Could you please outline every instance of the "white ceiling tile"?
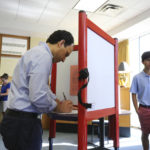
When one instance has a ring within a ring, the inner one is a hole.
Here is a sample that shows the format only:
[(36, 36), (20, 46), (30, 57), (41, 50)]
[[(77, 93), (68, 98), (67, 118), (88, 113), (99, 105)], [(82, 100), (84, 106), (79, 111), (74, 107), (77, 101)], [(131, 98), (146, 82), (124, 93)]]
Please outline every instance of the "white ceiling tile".
[[(16, 32), (16, 34), (26, 34), (33, 35), (31, 34), (44, 35), (48, 35), (53, 31), (57, 30), (58, 29), (65, 29), (71, 32), (75, 37), (76, 41), (78, 40), (78, 11), (73, 9), (74, 5), (80, 0), (0, 0), (0, 18), (1, 22), (0, 27), (0, 32), (5, 31), (3, 32), (11, 33)], [(114, 4), (124, 7), (124, 10), (116, 16), (114, 17), (110, 17), (105, 15), (101, 15), (98, 11), (94, 13), (87, 13), (88, 18), (91, 20), (101, 28), (105, 31), (107, 31), (118, 27), (119, 26), (123, 25), (126, 21), (130, 20), (130, 19), (139, 15), (143, 12), (150, 8), (150, 1), (148, 0), (110, 0), (107, 2)], [(148, 21), (147, 25), (148, 24), (150, 26)]]
[(41, 12), (44, 8), (48, 2), (48, 0), (42, 0), (42, 2), (41, 2), (37, 0), (38, 1), (32, 0), (21, 0), (20, 2), (20, 6), (19, 11), (29, 12), (33, 13), (40, 14)]
[(68, 26), (66, 27), (78, 26), (78, 11), (76, 10), (71, 10), (65, 17), (60, 24), (60, 26)]
[(49, 3), (50, 0), (21, 0), (21, 3), (24, 5), (26, 5), (30, 7), (36, 7), (41, 8), (45, 7), (45, 4)]
[(111, 30), (112, 29), (113, 29), (118, 26), (124, 23), (124, 20), (123, 20), (116, 18), (117, 19), (112, 19), (112, 20), (106, 23), (105, 24), (105, 31), (107, 31), (107, 32)]
[(64, 9), (72, 9), (79, 0), (51, 0), (48, 6), (50, 8)]
[(107, 16), (99, 14), (95, 14), (93, 15), (90, 17), (89, 17), (93, 22), (98, 24), (102, 24), (112, 19), (112, 17)]
[(52, 14), (55, 16), (53, 17), (58, 16), (63, 16), (67, 15), (67, 14), (72, 8), (74, 4), (74, 2), (78, 1), (76, 0), (71, 0), (73, 1), (69, 0), (51, 0), (48, 4), (46, 10), (45, 8), (45, 13), (44, 11), (43, 15)]
[(28, 23), (28, 24), (32, 23), (36, 23), (37, 22), (37, 18), (34, 16), (32, 16), (26, 13), (21, 13), (21, 16), (17, 17), (17, 19), (15, 19), (16, 21), (20, 23), (20, 22), (24, 23)]
[(1, 8), (4, 9), (8, 9), (17, 10), (19, 2), (19, 0), (0, 0), (0, 10)]
[(7, 10), (7, 11), (0, 10), (0, 20), (4, 18), (6, 19), (13, 20), (16, 16), (16, 12), (11, 10)]
[(17, 14), (17, 19), (21, 20), (25, 19), (28, 20), (29, 18), (29, 21), (33, 21), (33, 22), (37, 21), (46, 5), (48, 2), (48, 0), (44, 0), (41, 2), (42, 1), (29, 0), (31, 1), (27, 0), (21, 0), (20, 3), (19, 8)]
[(124, 19), (124, 21), (128, 20), (140, 14), (141, 12), (138, 10), (132, 9), (128, 9), (118, 15), (117, 18), (122, 19)]
[[(60, 26), (73, 28), (77, 27), (78, 28), (79, 13), (79, 11), (74, 9), (73, 9), (70, 11), (69, 12), (63, 19), (60, 24)], [(92, 16), (92, 13), (86, 13), (88, 18), (90, 17), (88, 16)]]
[(135, 4), (135, 5), (132, 6), (132, 10), (133, 8), (135, 11), (135, 9), (140, 11), (144, 11), (150, 8), (150, 1), (148, 0), (144, 0), (140, 1), (140, 2)]
[(58, 3), (61, 0), (56, 1), (53, 0), (49, 2), (45, 10), (44, 12), (43, 10), (43, 12), (39, 19), (39, 23), (46, 24), (54, 26), (60, 25), (59, 24), (65, 17), (69, 12), (70, 10), (70, 8), (62, 7), (62, 4), (61, 6), (62, 1), (61, 2), (61, 3)]
[(54, 11), (47, 10), (45, 11), (44, 12), (40, 18), (39, 23), (41, 24), (45, 24), (49, 25), (54, 26), (58, 25), (60, 21), (64, 18), (67, 12), (63, 13), (58, 12)]
[(2, 0), (4, 1), (0, 0), (0, 19), (2, 17), (3, 18), (4, 17), (5, 19), (6, 15), (8, 19), (14, 19), (16, 17), (17, 9), (18, 11), (19, 0)]
[[(21, 33), (20, 34), (24, 35), (24, 33), (29, 36), (34, 34), (36, 33), (40, 34), (38, 33), (42, 33), (42, 35), (47, 34), (47, 30), (48, 32), (51, 28), (50, 26), (38, 24), (36, 23), (24, 22), (26, 21), (22, 22), (14, 20), (8, 21), (7, 22), (2, 20), (2, 23), (0, 25), (0, 32), (3, 33), (5, 33), (1, 31), (5, 31), (5, 32), (7, 31), (11, 33), (17, 34)], [(10, 25), (11, 23), (11, 27)]]

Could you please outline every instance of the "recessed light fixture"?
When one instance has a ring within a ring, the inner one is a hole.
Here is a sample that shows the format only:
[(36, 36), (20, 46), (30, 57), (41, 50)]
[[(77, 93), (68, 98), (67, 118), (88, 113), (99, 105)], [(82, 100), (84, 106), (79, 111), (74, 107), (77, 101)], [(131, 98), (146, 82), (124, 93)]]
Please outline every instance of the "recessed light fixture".
[(82, 10), (90, 12), (93, 12), (97, 10), (100, 6), (104, 4), (107, 0), (81, 0), (75, 5), (74, 9)]

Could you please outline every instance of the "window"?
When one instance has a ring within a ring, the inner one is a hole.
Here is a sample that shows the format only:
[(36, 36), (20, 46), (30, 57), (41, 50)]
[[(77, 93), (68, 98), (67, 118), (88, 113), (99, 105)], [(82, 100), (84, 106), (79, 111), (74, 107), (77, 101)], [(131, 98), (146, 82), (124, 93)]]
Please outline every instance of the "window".
[(30, 38), (28, 37), (18, 36), (10, 35), (0, 34), (0, 56), (15, 57), (21, 57), (27, 50), (28, 48), (29, 50), (30, 44)]
[(4, 74), (2, 73), (8, 73), (10, 77), (11, 76), (13, 75), (14, 69), (17, 63), (20, 58), (27, 50), (28, 49), (30, 48), (30, 37), (18, 36), (2, 34), (0, 34), (0, 75)]
[(148, 51), (150, 51), (150, 43), (149, 45), (150, 39), (150, 33), (145, 35), (144, 35), (134, 39), (131, 39), (129, 43), (130, 60), (131, 73), (131, 77), (143, 70), (143, 64), (141, 62), (141, 54), (142, 56), (143, 52)]

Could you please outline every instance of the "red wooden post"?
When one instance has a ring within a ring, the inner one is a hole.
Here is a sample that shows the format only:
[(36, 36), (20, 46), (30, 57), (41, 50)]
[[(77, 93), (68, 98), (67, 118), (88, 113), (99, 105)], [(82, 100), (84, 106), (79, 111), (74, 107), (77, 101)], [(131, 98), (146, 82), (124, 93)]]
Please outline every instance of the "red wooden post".
[[(57, 64), (53, 64), (52, 70), (51, 81), (51, 89), (53, 93), (56, 93), (56, 80), (57, 68)], [(56, 121), (51, 119), (50, 120), (49, 135), (50, 138), (55, 138), (56, 134)]]
[(115, 47), (114, 56), (115, 60), (114, 58), (115, 62), (115, 106), (116, 110), (114, 122), (115, 122), (115, 134), (114, 143), (114, 147), (117, 148), (119, 147), (119, 116), (118, 101), (118, 41), (119, 40), (115, 39)]
[[(87, 68), (87, 30), (86, 21), (87, 17), (85, 12), (84, 11), (80, 11), (79, 16), (79, 52), (78, 56), (79, 72), (82, 69)], [(87, 150), (87, 126), (86, 113), (86, 109), (82, 106), (81, 106), (79, 102), (78, 107), (79, 105), (78, 116), (78, 150)], [(82, 95), (81, 95), (83, 103), (84, 102), (86, 102), (87, 96), (87, 89), (85, 89), (82, 91)], [(79, 81), (79, 89), (83, 84), (83, 82), (81, 81)]]

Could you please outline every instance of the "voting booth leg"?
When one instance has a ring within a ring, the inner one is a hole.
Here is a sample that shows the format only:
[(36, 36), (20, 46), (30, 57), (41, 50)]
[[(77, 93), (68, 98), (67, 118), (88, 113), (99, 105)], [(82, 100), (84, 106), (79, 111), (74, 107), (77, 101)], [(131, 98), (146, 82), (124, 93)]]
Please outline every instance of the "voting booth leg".
[(115, 130), (116, 134), (115, 132), (116, 137), (115, 135), (114, 146), (115, 148), (119, 149), (119, 115), (115, 114), (115, 129), (116, 131)]
[(117, 114), (114, 115), (110, 116), (109, 117), (109, 129), (110, 133), (109, 131), (109, 136), (112, 140), (113, 138), (114, 144), (114, 146), (115, 150), (118, 150), (119, 148), (119, 120), (117, 119), (119, 119)]
[(53, 150), (53, 139), (51, 138), (49, 138), (49, 150)]
[(51, 119), (50, 118), (50, 122), (49, 133), (49, 150), (53, 150), (53, 138), (55, 138), (56, 134), (56, 121)]
[(83, 112), (79, 113), (84, 115), (79, 115), (78, 118), (78, 150), (87, 150), (87, 119), (86, 121), (84, 114), (85, 114), (84, 110)]
[(87, 124), (85, 120), (83, 123), (79, 124), (78, 131), (78, 150), (87, 150)]
[(100, 136), (99, 134), (100, 138), (100, 147), (103, 148), (104, 148), (104, 141), (105, 133), (104, 122), (104, 118), (100, 118), (99, 120), (100, 124), (99, 122)]

